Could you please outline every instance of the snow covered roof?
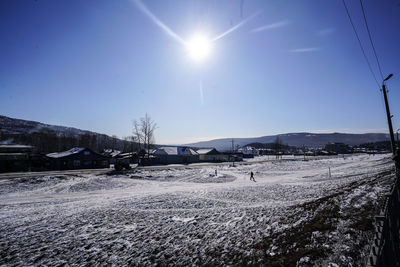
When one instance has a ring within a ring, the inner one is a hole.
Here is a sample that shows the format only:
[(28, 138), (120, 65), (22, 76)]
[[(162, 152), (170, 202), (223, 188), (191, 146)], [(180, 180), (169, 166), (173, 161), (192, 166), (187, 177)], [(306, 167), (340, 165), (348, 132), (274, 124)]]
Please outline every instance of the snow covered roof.
[(121, 151), (117, 150), (109, 149), (104, 149), (103, 153), (102, 153), (104, 156), (115, 157), (120, 154), (121, 154)]
[(146, 149), (146, 153), (151, 154), (152, 154), (157, 150), (155, 149)]
[(10, 144), (2, 144), (1, 143), (0, 148), (32, 148), (32, 146), (26, 145)]
[(59, 158), (68, 156), (74, 154), (79, 153), (87, 148), (81, 147), (75, 147), (67, 151), (51, 153), (46, 155), (48, 157), (55, 158)]
[(196, 155), (198, 155), (198, 153), (194, 150), (190, 148), (189, 148), (185, 150), (185, 154)]
[(176, 155), (181, 154), (180, 151), (181, 150), (177, 147), (164, 147), (159, 149), (162, 149), (164, 151), (169, 155)]
[(131, 158), (137, 156), (137, 153), (135, 152), (129, 152), (125, 153), (121, 153), (115, 158), (126, 159)]
[(210, 148), (208, 149), (198, 149), (197, 152), (199, 154), (206, 154), (212, 151), (214, 149)]
[(0, 145), (0, 152), (3, 153), (14, 153), (27, 152), (31, 152), (33, 148), (32, 146), (24, 145), (12, 144), (14, 145)]
[(219, 154), (219, 152), (214, 148), (207, 148), (203, 149), (199, 149), (198, 148), (197, 153), (202, 155), (207, 154), (211, 152), (215, 152), (212, 154)]
[(154, 152), (155, 155), (166, 155), (164, 154), (171, 155), (198, 155), (198, 153), (192, 149), (191, 148), (183, 147), (161, 147)]
[(28, 159), (27, 153), (0, 153), (0, 160), (15, 160)]

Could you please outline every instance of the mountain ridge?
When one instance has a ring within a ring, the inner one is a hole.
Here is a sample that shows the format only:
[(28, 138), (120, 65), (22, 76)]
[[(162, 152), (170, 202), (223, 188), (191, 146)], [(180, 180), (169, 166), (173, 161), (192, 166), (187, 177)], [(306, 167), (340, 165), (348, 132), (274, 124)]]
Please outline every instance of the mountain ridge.
[(0, 144), (16, 144), (31, 145), (36, 148), (42, 153), (46, 153), (64, 151), (76, 146), (82, 146), (90, 148), (100, 153), (103, 149), (110, 148), (125, 151), (131, 149), (133, 142), (126, 140), (122, 140), (114, 136), (109, 136), (105, 134), (95, 132), (87, 130), (82, 130), (77, 128), (47, 124), (35, 121), (18, 119), (0, 115)]
[(291, 146), (302, 147), (302, 146), (318, 148), (319, 147), (323, 147), (328, 143), (332, 142), (343, 143), (350, 145), (358, 145), (364, 143), (390, 140), (389, 139), (389, 134), (381, 133), (365, 133), (361, 134), (351, 133), (340, 133), (336, 132), (332, 133), (321, 133), (300, 132), (296, 133), (290, 133), (248, 138), (223, 138), (186, 144), (186, 146), (201, 147), (214, 147), (219, 150), (230, 150), (232, 147), (232, 139), (234, 139), (234, 145), (243, 146), (252, 143), (273, 143), (278, 136), (281, 139), (282, 143)]
[(0, 115), (0, 127), (3, 133), (12, 134), (31, 133), (35, 132), (39, 132), (46, 129), (51, 130), (58, 133), (70, 134), (74, 135), (93, 134), (102, 134), (92, 131), (79, 129), (74, 127), (63, 126), (57, 125), (53, 125), (31, 120), (27, 120), (15, 118), (8, 117), (6, 116)]

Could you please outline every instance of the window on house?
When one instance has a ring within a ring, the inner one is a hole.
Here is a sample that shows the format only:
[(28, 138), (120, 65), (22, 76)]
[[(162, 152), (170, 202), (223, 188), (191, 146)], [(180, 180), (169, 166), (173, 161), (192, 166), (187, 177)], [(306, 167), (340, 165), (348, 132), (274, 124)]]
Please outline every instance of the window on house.
[(73, 163), (74, 167), (79, 167), (80, 165), (80, 160), (74, 160)]

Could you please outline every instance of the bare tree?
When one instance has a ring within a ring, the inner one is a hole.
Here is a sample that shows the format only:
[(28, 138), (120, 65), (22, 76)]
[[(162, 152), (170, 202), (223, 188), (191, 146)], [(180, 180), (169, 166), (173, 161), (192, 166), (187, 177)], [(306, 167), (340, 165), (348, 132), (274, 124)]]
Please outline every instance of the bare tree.
[(131, 137), (129, 136), (125, 137), (123, 137), (122, 147), (122, 151), (123, 153), (128, 152), (128, 151), (131, 147), (130, 145)]
[(276, 159), (279, 159), (279, 157), (282, 157), (280, 154), (282, 146), (282, 140), (278, 137), (280, 136), (277, 136), (274, 142), (274, 146), (276, 155)]
[(149, 159), (150, 155), (150, 149), (151, 147), (154, 143), (154, 133), (157, 125), (156, 124), (147, 113), (146, 113), (144, 117), (140, 118), (139, 121), (135, 120), (133, 124), (133, 136), (138, 143), (140, 152), (143, 148), (145, 150), (145, 154), (147, 154), (147, 158)]
[(130, 144), (131, 148), (130, 146), (131, 154), (131, 161), (132, 163), (136, 162), (137, 158), (138, 159), (135, 155), (139, 155), (134, 153), (136, 151), (139, 151), (140, 153), (140, 149), (138, 150), (138, 146), (136, 142), (135, 143), (136, 139), (135, 136), (129, 136), (128, 139), (129, 137)]
[(111, 143), (112, 149), (113, 151), (117, 149), (116, 148), (118, 137), (116, 135), (112, 135), (112, 145)]
[(143, 136), (141, 131), (141, 127), (138, 121), (134, 119), (133, 124), (132, 138), (135, 139), (138, 145), (138, 151), (139, 155), (142, 149), (143, 140)]

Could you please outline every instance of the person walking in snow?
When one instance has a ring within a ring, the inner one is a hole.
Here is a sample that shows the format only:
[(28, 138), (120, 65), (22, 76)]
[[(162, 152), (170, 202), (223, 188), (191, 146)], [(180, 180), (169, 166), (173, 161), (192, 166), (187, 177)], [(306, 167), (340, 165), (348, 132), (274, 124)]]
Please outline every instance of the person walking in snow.
[(217, 176), (217, 169), (215, 169), (215, 176)]
[(251, 170), (250, 176), (250, 180), (256, 182), (256, 180), (255, 180), (253, 172)]

